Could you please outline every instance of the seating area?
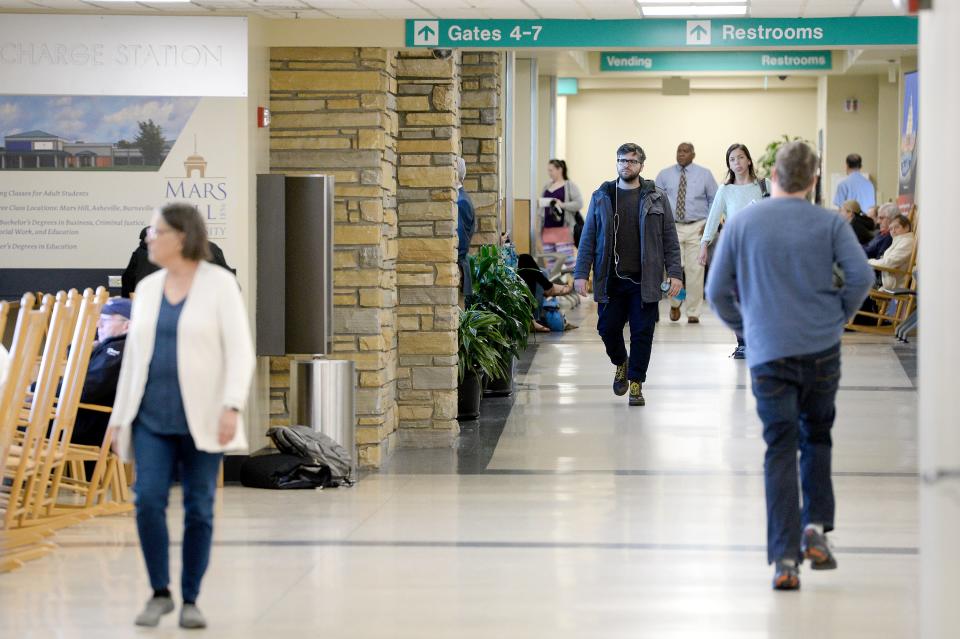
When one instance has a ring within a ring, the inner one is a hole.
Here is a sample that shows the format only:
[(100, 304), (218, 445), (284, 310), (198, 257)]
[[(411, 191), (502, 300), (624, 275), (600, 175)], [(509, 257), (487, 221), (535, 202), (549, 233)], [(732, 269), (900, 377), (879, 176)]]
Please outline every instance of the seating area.
[[(870, 291), (868, 300), (873, 303), (861, 309), (846, 327), (850, 330), (878, 335), (895, 336), (902, 341), (906, 341), (908, 334), (917, 328), (916, 308), (917, 304), (917, 287), (916, 272), (919, 242), (915, 240), (907, 264), (899, 268), (877, 265), (873, 266), (878, 272), (889, 275), (903, 285), (895, 288), (880, 287)], [(907, 217), (910, 221), (914, 237), (918, 237), (918, 209), (914, 206)]]
[[(56, 551), (55, 531), (96, 516), (132, 511), (126, 472), (105, 437), (100, 446), (81, 446), (70, 443), (101, 309), (109, 297), (103, 287), (94, 290), (59, 292), (55, 295), (24, 294), (19, 304), (0, 303), (0, 339), (10, 316), (16, 309), (17, 317), (10, 345), (7, 376), (0, 395), (0, 573), (16, 569), (26, 562)], [(109, 407), (83, 406), (95, 410), (110, 411)]]

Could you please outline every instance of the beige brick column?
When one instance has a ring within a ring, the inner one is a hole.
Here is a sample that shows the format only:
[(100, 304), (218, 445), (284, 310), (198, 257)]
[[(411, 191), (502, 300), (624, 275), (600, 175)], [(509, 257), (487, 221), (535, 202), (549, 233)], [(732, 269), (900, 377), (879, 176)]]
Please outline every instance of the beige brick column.
[[(357, 441), (360, 446), (360, 464), (366, 467), (379, 467), (395, 440), (398, 420), (396, 379), (398, 355), (396, 333), (397, 277), (396, 148), (396, 53), (382, 49), (358, 48), (272, 48), (271, 53), (271, 172), (295, 175), (323, 173), (335, 176), (335, 358), (354, 360), (358, 371), (357, 411), (358, 415)], [(284, 357), (271, 362), (271, 423), (288, 423), (289, 362)]]
[(460, 152), (459, 123), (459, 51), (446, 60), (435, 59), (429, 51), (400, 51), (397, 60), (399, 134), (398, 201), (399, 250), (397, 264), (399, 303), (397, 310), (399, 342), (398, 397), (401, 445), (417, 447), (442, 447), (451, 445), (457, 433), (457, 338), (459, 273), (456, 265), (457, 221), (454, 156)]
[(482, 244), (499, 244), (499, 179), (500, 151), (498, 140), (502, 135), (502, 116), (500, 110), (502, 86), (502, 54), (498, 52), (463, 53), (461, 72), (461, 123), (462, 153), (467, 166), (467, 175), (464, 184), (476, 208), (477, 224), (472, 243), (474, 247)]

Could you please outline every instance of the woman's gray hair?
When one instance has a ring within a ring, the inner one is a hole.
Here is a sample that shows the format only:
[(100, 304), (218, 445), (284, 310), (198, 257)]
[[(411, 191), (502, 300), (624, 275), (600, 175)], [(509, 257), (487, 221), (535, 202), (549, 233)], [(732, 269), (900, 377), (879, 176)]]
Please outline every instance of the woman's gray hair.
[(458, 189), (463, 187), (463, 181), (465, 177), (466, 173), (466, 164), (464, 159), (460, 156), (456, 156), (454, 162), (456, 170), (457, 182), (457, 187)]

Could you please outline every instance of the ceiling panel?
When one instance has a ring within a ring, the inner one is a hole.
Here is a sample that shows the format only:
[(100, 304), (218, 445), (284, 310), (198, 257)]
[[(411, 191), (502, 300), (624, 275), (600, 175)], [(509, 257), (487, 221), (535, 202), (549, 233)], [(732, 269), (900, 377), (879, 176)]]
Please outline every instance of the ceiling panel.
[[(99, 4), (94, 0), (83, 2), (77, 0), (0, 0), (0, 9), (84, 11), (98, 13), (146, 13), (167, 12), (171, 13), (219, 11), (274, 17), (287, 17), (288, 7), (303, 8), (303, 17), (355, 19), (391, 19), (436, 17), (453, 18), (530, 19), (544, 18), (567, 19), (640, 19), (635, 0), (310, 0), (306, 3), (295, 0), (262, 0), (258, 2), (243, 0), (196, 0), (193, 5), (177, 4), (150, 5), (149, 1)], [(897, 15), (892, 0), (748, 0), (751, 16), (756, 17), (804, 17)]]

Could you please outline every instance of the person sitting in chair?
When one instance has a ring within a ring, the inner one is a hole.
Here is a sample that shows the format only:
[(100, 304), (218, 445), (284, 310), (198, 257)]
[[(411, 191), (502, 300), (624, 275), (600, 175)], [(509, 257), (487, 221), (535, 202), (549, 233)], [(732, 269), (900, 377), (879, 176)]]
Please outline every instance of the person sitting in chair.
[[(518, 265), (517, 272), (527, 285), (531, 293), (537, 302), (537, 307), (534, 312), (533, 328), (535, 332), (551, 332), (551, 329), (543, 324), (543, 314), (544, 298), (567, 295), (573, 290), (571, 285), (558, 284), (550, 281), (539, 267), (533, 257), (529, 254), (520, 254), (518, 258)], [(564, 330), (570, 330), (577, 327), (564, 320)]]
[[(899, 215), (891, 220), (889, 230), (893, 240), (890, 246), (879, 259), (869, 259), (868, 262), (871, 266), (906, 271), (910, 266), (909, 262), (914, 249), (915, 237), (912, 231), (912, 224), (907, 216)], [(891, 290), (905, 287), (907, 282), (908, 274), (904, 273), (899, 274), (882, 271), (881, 276), (882, 287), (887, 290)]]
[[(81, 403), (110, 407), (114, 403), (126, 339), (129, 328), (132, 303), (128, 298), (113, 297), (102, 308), (97, 327), (97, 338), (92, 351), (80, 399)], [(78, 412), (71, 440), (75, 444), (97, 446), (102, 444), (111, 413), (80, 408)]]

